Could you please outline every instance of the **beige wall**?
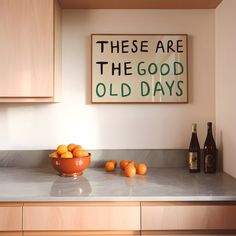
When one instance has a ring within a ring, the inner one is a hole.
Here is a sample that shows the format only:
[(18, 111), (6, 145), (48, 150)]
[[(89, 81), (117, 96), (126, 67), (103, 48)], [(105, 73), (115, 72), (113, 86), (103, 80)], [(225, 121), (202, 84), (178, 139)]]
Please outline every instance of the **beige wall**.
[(217, 134), (217, 141), (224, 159), (223, 166), (224, 164), (224, 170), (236, 178), (236, 138), (235, 134), (236, 128), (235, 124), (236, 120), (236, 100), (235, 96), (236, 92), (236, 26), (236, 0), (224, 0), (216, 10), (215, 16), (216, 30), (216, 112)]
[[(96, 137), (89, 141), (91, 146), (98, 148), (185, 148), (189, 145), (191, 133), (191, 122), (198, 122), (200, 143), (203, 145), (206, 133), (206, 122), (211, 121), (215, 122), (215, 96), (214, 73), (214, 10), (208, 10), (94, 10), (68, 10), (63, 13), (64, 18), (63, 23), (63, 77), (65, 85), (64, 98), (65, 102), (72, 103), (73, 107), (77, 107), (78, 111), (91, 112), (93, 117), (90, 117), (92, 124), (97, 128)], [(185, 33), (189, 34), (189, 84), (190, 104), (184, 105), (86, 105), (88, 93), (88, 82), (90, 79), (90, 43), (89, 38), (91, 33)], [(90, 124), (86, 119), (83, 124), (78, 123), (77, 125), (87, 127), (89, 131), (93, 133), (89, 128)], [(74, 100), (70, 99), (72, 93)]]
[[(64, 10), (63, 17), (63, 102), (58, 104), (0, 105), (0, 149), (38, 149), (53, 148), (60, 143), (78, 142), (88, 148), (126, 149), (137, 148), (141, 149), (148, 148), (187, 148), (189, 144), (191, 135), (191, 123), (197, 122), (199, 126), (199, 138), (201, 145), (203, 145), (206, 133), (206, 121), (215, 121), (215, 100), (214, 59), (214, 10)], [(177, 105), (92, 105), (88, 103), (90, 76), (90, 33), (189, 33), (189, 84), (190, 104)]]

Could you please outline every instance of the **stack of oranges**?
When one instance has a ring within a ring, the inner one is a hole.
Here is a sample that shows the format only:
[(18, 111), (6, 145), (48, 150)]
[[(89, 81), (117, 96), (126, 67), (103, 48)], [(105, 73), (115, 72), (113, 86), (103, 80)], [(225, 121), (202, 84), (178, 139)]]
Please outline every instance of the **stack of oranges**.
[[(145, 175), (147, 171), (147, 165), (143, 163), (138, 164), (136, 165), (135, 161), (120, 160), (120, 169), (124, 171), (125, 176), (130, 177), (132, 177), (136, 175), (136, 173), (140, 175)], [(111, 172), (114, 171), (117, 165), (117, 164), (116, 160), (110, 160), (105, 163), (105, 169), (107, 172)]]
[(84, 150), (83, 149), (81, 145), (77, 145), (72, 143), (68, 145), (67, 146), (63, 144), (58, 146), (56, 150), (52, 153), (50, 155), (51, 158), (67, 158), (80, 157), (89, 156), (89, 155), (88, 151)]

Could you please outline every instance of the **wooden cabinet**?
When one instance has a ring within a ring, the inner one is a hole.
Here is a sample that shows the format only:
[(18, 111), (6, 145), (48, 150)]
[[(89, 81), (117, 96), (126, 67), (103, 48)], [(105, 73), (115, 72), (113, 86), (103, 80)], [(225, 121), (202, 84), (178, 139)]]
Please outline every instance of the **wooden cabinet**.
[(215, 236), (226, 235), (236, 236), (236, 207), (235, 203), (228, 203), (224, 202), (220, 203), (208, 202), (142, 202), (141, 205), (142, 218), (141, 219), (142, 231), (142, 235), (149, 236), (169, 236), (167, 235), (178, 236), (184, 235), (189, 236), (195, 236), (199, 235), (205, 236), (209, 235)]
[[(45, 231), (41, 232), (24, 232), (23, 236), (136, 236), (141, 234), (137, 233), (124, 231), (120, 232), (114, 231), (113, 232), (109, 231), (88, 231), (84, 232), (74, 231), (63, 231), (65, 232), (59, 231)], [(3, 235), (6, 236), (8, 235)]]
[(0, 236), (23, 236), (23, 232), (0, 232)]
[[(201, 234), (197, 233), (199, 234), (195, 234), (189, 233), (191, 234), (186, 234), (186, 232), (181, 233), (183, 234), (180, 233), (174, 234), (173, 233), (169, 234), (161, 234), (157, 233), (149, 234), (142, 234), (142, 236), (221, 236), (224, 234)], [(226, 236), (236, 236), (236, 234), (226, 234)]]
[(142, 207), (142, 229), (145, 230), (236, 230), (236, 205), (215, 204), (191, 203), (143, 203), (141, 207)]
[(46, 204), (41, 204), (37, 205), (31, 204), (27, 204), (24, 206), (23, 225), (23, 230), (26, 231), (55, 230), (61, 230), (100, 231), (98, 230), (107, 231), (120, 231), (118, 230), (127, 231), (133, 231), (140, 230), (140, 203), (124, 203), (84, 203), (52, 204), (54, 203)]
[(22, 231), (22, 207), (20, 204), (2, 203), (0, 205), (0, 232), (3, 231)]
[(232, 236), (236, 236), (236, 203), (192, 202), (73, 202), (49, 202), (47, 203), (26, 203), (18, 204), (8, 203), (0, 204), (0, 235), (8, 236), (6, 235), (17, 236), (21, 235), (28, 236), (70, 236), (79, 235), (83, 236), (106, 235), (106, 236), (119, 235), (170, 236), (179, 236), (183, 235), (188, 236), (205, 236), (209, 235), (216, 236), (225, 235)]
[(140, 1), (134, 0), (124, 0), (126, 1), (114, 0), (111, 1), (107, 0), (58, 0), (61, 4), (62, 8), (69, 9), (214, 9), (223, 1), (221, 0), (172, 0), (168, 1), (164, 0), (138, 0)]
[(51, 102), (59, 100), (60, 84), (60, 42), (61, 37), (60, 34), (60, 12), (61, 10), (57, 2), (53, 0), (0, 0), (0, 64), (0, 102)]

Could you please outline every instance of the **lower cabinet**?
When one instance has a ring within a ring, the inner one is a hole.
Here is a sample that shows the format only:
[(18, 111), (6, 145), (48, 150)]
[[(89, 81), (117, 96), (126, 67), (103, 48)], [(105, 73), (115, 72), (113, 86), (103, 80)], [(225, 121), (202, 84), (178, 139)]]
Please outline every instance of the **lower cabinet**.
[[(177, 236), (182, 235), (187, 235), (191, 236), (196, 235), (222, 235), (227, 234), (228, 236), (230, 232), (236, 232), (236, 207), (235, 203), (228, 204), (224, 203), (217, 203), (187, 202), (141, 202), (141, 207), (142, 217), (141, 215), (142, 234), (147, 236), (152, 235), (156, 235), (160, 236), (164, 231), (163, 235), (173, 235)], [(236, 235), (236, 234), (232, 233), (231, 235)]]
[(3, 231), (8, 232), (13, 231), (12, 234), (17, 235), (15, 231), (22, 231), (22, 206), (21, 204), (13, 203), (0, 203), (0, 232)]
[(48, 231), (45, 231), (41, 232), (25, 232), (24, 231), (23, 236), (129, 236), (140, 235), (140, 233), (136, 234), (138, 233), (133, 234), (135, 233), (121, 232), (86, 232), (78, 232), (80, 231), (74, 232), (64, 232), (54, 231), (52, 232)]
[[(27, 232), (30, 231), (80, 231), (81, 235), (84, 231), (87, 234), (98, 231), (122, 231), (127, 234), (134, 234), (140, 231), (140, 203), (133, 202), (125, 203), (119, 202), (121, 203), (62, 203), (64, 204), (51, 203), (33, 204), (29, 203), (24, 205), (23, 224), (23, 231)], [(62, 235), (74, 235), (65, 233)]]
[(236, 234), (204, 234), (200, 233), (196, 234), (186, 234), (186, 232), (181, 233), (183, 234), (180, 233), (174, 234), (173, 233), (169, 234), (161, 234), (157, 233), (149, 234), (142, 234), (142, 236), (220, 236), (224, 235), (231, 236), (236, 236)]
[(199, 202), (73, 202), (63, 202), (59, 203), (51, 202), (46, 203), (0, 203), (0, 236), (76, 236), (91, 236), (100, 235), (110, 236), (114, 235), (118, 236), (131, 235), (158, 236), (218, 236), (223, 235), (236, 236), (236, 202), (225, 203)]
[(23, 236), (23, 232), (4, 232), (6, 231), (2, 232), (0, 230), (0, 236)]

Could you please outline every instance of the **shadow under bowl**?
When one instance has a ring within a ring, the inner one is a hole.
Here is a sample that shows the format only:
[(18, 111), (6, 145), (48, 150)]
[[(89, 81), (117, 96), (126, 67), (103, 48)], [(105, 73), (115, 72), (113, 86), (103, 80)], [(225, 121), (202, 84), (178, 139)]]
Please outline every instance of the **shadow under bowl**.
[(51, 161), (52, 165), (54, 168), (54, 169), (58, 171), (61, 176), (68, 177), (73, 177), (81, 175), (85, 169), (89, 166), (91, 159), (90, 160), (91, 155), (89, 152), (89, 156), (82, 157), (64, 158), (52, 158)]

